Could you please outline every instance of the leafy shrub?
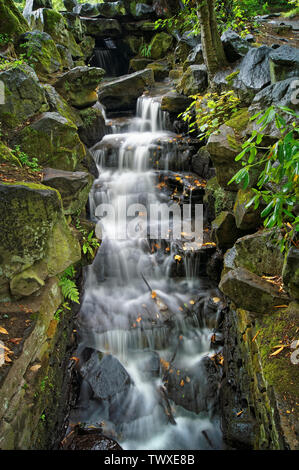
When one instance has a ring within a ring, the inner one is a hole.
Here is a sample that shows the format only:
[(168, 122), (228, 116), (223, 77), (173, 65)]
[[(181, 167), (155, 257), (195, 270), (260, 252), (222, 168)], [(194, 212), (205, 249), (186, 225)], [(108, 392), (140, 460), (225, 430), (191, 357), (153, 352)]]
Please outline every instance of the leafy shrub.
[[(244, 160), (242, 164), (243, 168), (236, 173), (229, 183), (230, 184), (234, 181), (238, 184), (242, 184), (245, 190), (249, 185), (252, 170), (260, 169), (258, 181), (256, 186), (253, 190), (255, 195), (247, 205), (247, 208), (253, 205), (256, 210), (259, 206), (262, 199), (266, 206), (261, 215), (265, 220), (263, 225), (267, 228), (276, 228), (285, 230), (284, 238), (281, 243), (281, 248), (283, 252), (299, 229), (299, 218), (296, 212), (296, 204), (298, 204), (299, 188), (298, 184), (299, 176), (299, 160), (298, 121), (299, 115), (289, 108), (279, 107), (283, 112), (295, 118), (288, 124), (285, 119), (274, 107), (269, 107), (265, 114), (259, 113), (252, 118), (260, 126), (259, 131), (255, 130), (250, 138), (244, 143), (242, 152), (236, 157), (236, 161)], [(265, 149), (262, 145), (264, 137), (263, 131), (273, 120), (280, 133), (280, 138), (275, 144)], [(262, 157), (259, 156), (262, 151)]]
[(193, 101), (183, 114), (178, 115), (189, 124), (189, 132), (199, 131), (198, 139), (202, 140), (209, 137), (214, 132), (226, 121), (232, 117), (240, 108), (241, 102), (239, 98), (235, 95), (233, 91), (226, 92), (222, 92), (220, 95), (217, 93), (208, 93), (204, 96), (196, 95), (191, 96)]

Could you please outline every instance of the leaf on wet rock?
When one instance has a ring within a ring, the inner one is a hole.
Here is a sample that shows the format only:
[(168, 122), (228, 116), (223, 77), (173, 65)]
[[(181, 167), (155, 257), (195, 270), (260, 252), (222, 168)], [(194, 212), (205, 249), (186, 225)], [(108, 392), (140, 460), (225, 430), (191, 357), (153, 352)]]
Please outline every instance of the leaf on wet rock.
[(6, 329), (2, 327), (0, 327), (0, 334), (3, 334), (8, 335), (8, 333)]

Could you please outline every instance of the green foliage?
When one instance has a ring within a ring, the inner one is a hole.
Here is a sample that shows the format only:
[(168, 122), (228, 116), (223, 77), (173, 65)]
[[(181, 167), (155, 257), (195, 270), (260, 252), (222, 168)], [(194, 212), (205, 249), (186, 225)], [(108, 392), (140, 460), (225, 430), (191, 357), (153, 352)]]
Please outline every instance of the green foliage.
[(146, 45), (148, 44), (143, 44), (140, 49), (140, 55), (143, 57), (150, 58), (151, 56), (151, 51), (152, 45), (150, 44)]
[(189, 124), (189, 132), (199, 131), (198, 139), (202, 140), (209, 137), (214, 132), (226, 121), (232, 117), (240, 108), (241, 102), (239, 98), (235, 95), (233, 91), (226, 92), (222, 92), (220, 95), (217, 93), (208, 93), (204, 96), (196, 95), (191, 96), (193, 101), (183, 114), (178, 115)]
[[(261, 215), (265, 220), (263, 225), (267, 228), (273, 228), (284, 229), (285, 233), (281, 246), (282, 252), (288, 246), (295, 233), (299, 231), (299, 218), (295, 212), (295, 207), (298, 202), (299, 190), (298, 182), (299, 178), (299, 160), (298, 121), (299, 115), (289, 108), (280, 107), (281, 110), (294, 118), (291, 123), (287, 123), (285, 119), (274, 107), (269, 107), (265, 114), (259, 113), (252, 118), (260, 126), (259, 131), (255, 130), (250, 138), (244, 143), (242, 152), (236, 157), (236, 161), (244, 160), (242, 164), (243, 168), (236, 173), (229, 183), (234, 181), (238, 184), (242, 184), (245, 190), (249, 185), (252, 170), (260, 170), (257, 187), (253, 189), (255, 195), (247, 205), (248, 208), (253, 205), (257, 210), (262, 200), (266, 206)], [(267, 126), (274, 121), (276, 126), (280, 133), (280, 139), (273, 145), (266, 148), (262, 147), (264, 132)]]
[(30, 36), (30, 39), (23, 43), (19, 46), (23, 51), (24, 49), (24, 53), (20, 54), (20, 58), (30, 66), (34, 68), (36, 64), (39, 60), (37, 56), (36, 57), (36, 52), (40, 53), (39, 52), (41, 47), (41, 43), (40, 41), (43, 37), (41, 33), (37, 33), (33, 36)]
[(30, 168), (32, 171), (37, 172), (41, 170), (40, 166), (38, 164), (38, 159), (33, 157), (34, 158), (30, 158), (27, 154), (20, 150), (22, 149), (17, 144), (12, 152), (16, 158), (17, 158), (20, 163), (21, 166)]
[(77, 219), (76, 222), (76, 229), (81, 233), (82, 237), (82, 244), (81, 242), (82, 250), (83, 254), (88, 256), (87, 257), (91, 260), (93, 260), (95, 256), (97, 248), (98, 249), (100, 245), (100, 244), (98, 240), (94, 235), (94, 230), (89, 233), (81, 226), (79, 219)]
[(60, 279), (59, 285), (60, 285), (64, 298), (79, 304), (79, 298), (80, 296), (79, 291), (74, 280), (75, 274), (76, 274), (75, 270), (73, 266), (71, 266), (64, 272)]
[(2, 33), (0, 33), (0, 47), (2, 47), (6, 45), (10, 42), (11, 42), (11, 39), (8, 34)]
[(54, 317), (57, 322), (59, 322), (61, 318), (61, 315), (63, 315), (67, 309), (69, 312), (71, 309), (68, 302), (64, 302), (61, 306), (55, 313)]
[(6, 70), (10, 68), (15, 68), (19, 66), (24, 64), (24, 59), (12, 60), (5, 59), (0, 57), (0, 71), (2, 71)]

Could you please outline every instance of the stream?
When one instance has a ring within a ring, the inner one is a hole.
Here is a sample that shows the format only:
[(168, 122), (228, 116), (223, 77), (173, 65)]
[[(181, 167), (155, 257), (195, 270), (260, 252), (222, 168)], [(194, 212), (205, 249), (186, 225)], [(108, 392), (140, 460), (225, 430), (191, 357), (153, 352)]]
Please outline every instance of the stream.
[[(90, 215), (103, 239), (93, 265), (86, 268), (84, 276), (84, 294), (77, 324), (78, 336), (78, 349), (75, 354), (78, 358), (81, 381), (79, 398), (71, 413), (70, 421), (101, 429), (105, 435), (114, 439), (126, 450), (185, 450), (218, 449), (223, 448), (218, 407), (218, 396), (221, 377), (221, 367), (214, 358), (221, 351), (214, 338), (222, 335), (218, 328), (221, 314), (221, 297), (216, 285), (203, 275), (209, 246), (202, 247), (203, 239), (190, 242), (184, 231), (182, 240), (171, 240), (175, 226), (157, 213), (166, 205), (174, 210), (187, 203), (185, 232), (194, 228), (195, 204), (201, 204), (204, 192), (197, 176), (180, 171), (179, 136), (172, 132), (168, 114), (161, 111), (161, 96), (166, 84), (161, 85), (138, 99), (135, 117), (116, 117), (106, 120), (111, 132), (90, 150), (100, 172), (90, 194)], [(146, 225), (143, 211), (153, 206), (159, 209)], [(103, 207), (112, 208), (117, 217), (106, 215)], [(123, 228), (128, 220), (133, 227), (124, 235)], [(128, 207), (131, 211), (130, 218), (125, 218)]]

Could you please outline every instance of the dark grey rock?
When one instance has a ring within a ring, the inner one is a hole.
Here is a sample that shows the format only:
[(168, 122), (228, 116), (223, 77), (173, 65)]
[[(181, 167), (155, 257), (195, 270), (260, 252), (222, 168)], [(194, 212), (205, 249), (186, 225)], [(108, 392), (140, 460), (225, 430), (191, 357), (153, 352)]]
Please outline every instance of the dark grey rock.
[(251, 47), (247, 41), (243, 39), (235, 32), (229, 29), (222, 34), (221, 38), (226, 56), (229, 62), (234, 62), (241, 58), (245, 56)]
[(270, 68), (271, 78), (272, 84), (292, 77), (299, 77), (299, 49), (292, 47), (285, 45), (287, 46), (282, 46), (275, 50), (270, 53)]

